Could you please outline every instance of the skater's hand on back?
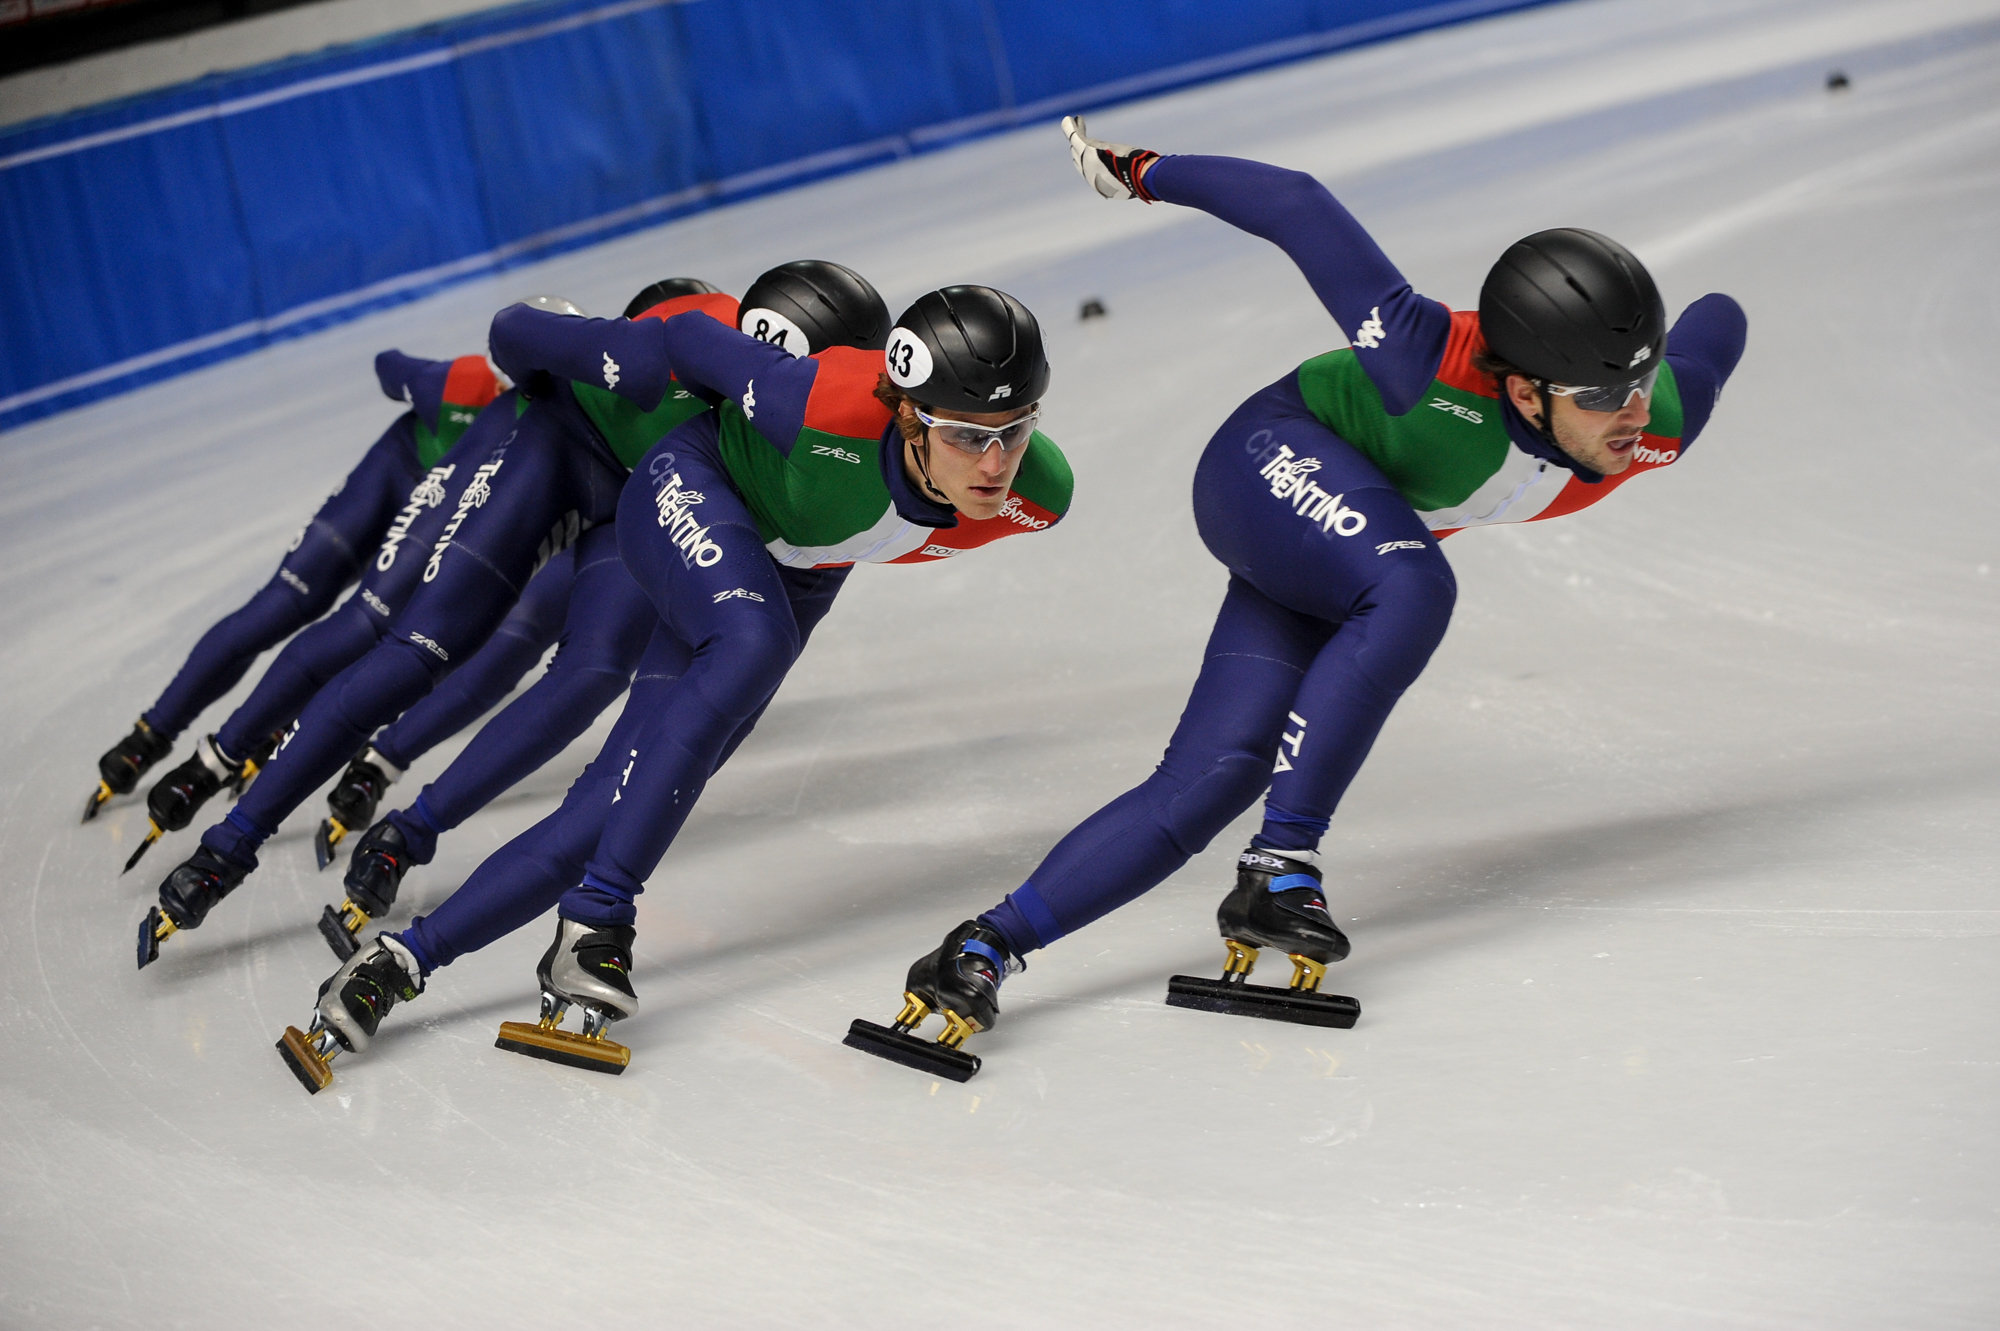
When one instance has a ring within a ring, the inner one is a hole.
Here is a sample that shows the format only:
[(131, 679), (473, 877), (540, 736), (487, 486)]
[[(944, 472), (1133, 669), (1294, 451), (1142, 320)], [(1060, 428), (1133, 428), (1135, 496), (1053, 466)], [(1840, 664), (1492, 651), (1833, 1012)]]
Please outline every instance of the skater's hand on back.
[(1070, 145), (1072, 158), (1080, 175), (1103, 197), (1110, 199), (1139, 199), (1149, 204), (1156, 199), (1144, 186), (1143, 177), (1147, 168), (1161, 156), (1157, 152), (1088, 138), (1083, 117), (1071, 116), (1062, 120), (1061, 127)]

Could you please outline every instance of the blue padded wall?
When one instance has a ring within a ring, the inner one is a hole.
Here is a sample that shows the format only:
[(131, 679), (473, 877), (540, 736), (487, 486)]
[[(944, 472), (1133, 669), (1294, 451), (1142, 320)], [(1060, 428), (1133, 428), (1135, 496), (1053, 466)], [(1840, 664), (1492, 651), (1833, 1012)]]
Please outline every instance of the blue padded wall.
[(1546, 0), (736, 0), (560, 0), (494, 11), (0, 131), (0, 428), (477, 274), (734, 197), (1039, 118), (1251, 67)]

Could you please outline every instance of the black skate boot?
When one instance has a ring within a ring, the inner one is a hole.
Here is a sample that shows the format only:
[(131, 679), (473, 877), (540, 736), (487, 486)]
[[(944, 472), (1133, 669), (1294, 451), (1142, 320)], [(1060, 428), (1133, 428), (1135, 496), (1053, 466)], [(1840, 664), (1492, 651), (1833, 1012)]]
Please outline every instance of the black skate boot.
[[(559, 917), (555, 939), (538, 964), (538, 980), (541, 987), (541, 1009), (538, 1023), (503, 1022), (495, 1047), (580, 1068), (618, 1074), (629, 1065), (630, 1049), (608, 1039), (604, 1032), (610, 1023), (636, 1014), (638, 1004), (630, 979), (635, 931), (631, 926), (596, 927)], [(560, 1029), (564, 1013), (574, 1002), (584, 1013), (581, 1035)]]
[(195, 753), (155, 784), (146, 796), (150, 822), (149, 832), (129, 858), (121, 872), (129, 872), (165, 833), (185, 830), (205, 803), (226, 786), (238, 790), (256, 771), (255, 761), (236, 762), (223, 753), (212, 735), (198, 742)]
[[(1183, 975), (1170, 978), (1167, 1004), (1320, 1026), (1351, 1027), (1358, 1020), (1359, 1004), (1350, 997), (1317, 992), (1327, 964), (1347, 957), (1350, 943), (1329, 916), (1319, 869), (1311, 852), (1283, 852), (1251, 846), (1239, 856), (1237, 882), (1218, 909), (1217, 920), (1229, 956), (1219, 981)], [(1261, 948), (1282, 948), (1293, 962), (1294, 972), (1288, 989), (1246, 984)]]
[[(963, 1083), (979, 1070), (981, 1060), (961, 1048), (971, 1034), (994, 1028), (999, 1017), (998, 988), (1006, 976), (1025, 970), (1025, 963), (1010, 953), (998, 932), (977, 921), (966, 921), (947, 935), (941, 947), (914, 963), (907, 977), (903, 1006), (889, 1028), (855, 1018), (843, 1044)], [(935, 1010), (944, 1016), (945, 1028), (935, 1041), (925, 1041), (911, 1033)]]
[(331, 1083), (330, 1061), (341, 1051), (364, 1053), (387, 1014), (398, 1001), (410, 1001), (425, 990), (421, 969), (407, 946), (386, 932), (355, 954), (320, 987), (317, 1007), (307, 1031), (288, 1026), (275, 1047), (309, 1094), (318, 1092)]
[(353, 829), (369, 827), (379, 802), (389, 785), (402, 775), (402, 770), (389, 763), (371, 745), (352, 761), (328, 795), (330, 815), (320, 825), (313, 841), (319, 869), (324, 870), (333, 861), (335, 848)]
[(171, 753), (172, 741), (152, 729), (144, 720), (139, 719), (130, 734), (102, 755), (98, 761), (100, 783), (87, 802), (81, 821), (91, 822), (105, 803), (115, 796), (130, 794), (144, 774)]
[(142, 969), (158, 958), (159, 944), (178, 930), (198, 927), (212, 907), (241, 884), (248, 872), (203, 846), (168, 876), (159, 889), (159, 905), (150, 909), (139, 929), (137, 964)]
[(339, 907), (325, 906), (318, 927), (335, 954), (345, 960), (355, 954), (358, 933), (372, 918), (384, 915), (394, 904), (402, 878), (413, 863), (402, 832), (386, 818), (369, 828), (355, 847), (343, 882), (348, 895)]

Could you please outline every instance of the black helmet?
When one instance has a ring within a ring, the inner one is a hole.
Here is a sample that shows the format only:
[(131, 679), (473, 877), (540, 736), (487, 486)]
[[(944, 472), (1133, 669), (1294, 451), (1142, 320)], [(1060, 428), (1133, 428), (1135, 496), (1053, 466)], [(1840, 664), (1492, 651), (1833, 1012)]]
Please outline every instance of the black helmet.
[(1628, 249), (1601, 234), (1576, 228), (1557, 228), (1528, 236), (1508, 248), (1489, 272), (1480, 295), (1478, 321), (1491, 351), (1535, 378), (1562, 385), (1605, 386), (1640, 379), (1661, 363), (1667, 327), (1663, 303), (1651, 275)]
[(720, 289), (712, 284), (701, 279), (689, 277), (674, 277), (653, 283), (636, 294), (624, 309), (623, 317), (629, 319), (667, 300), (690, 295), (718, 293)]
[(986, 286), (951, 286), (922, 296), (902, 314), (889, 338), (886, 355), (891, 382), (922, 405), (971, 413), (1000, 412), (1038, 402), (1047, 388), (1049, 373), (1039, 326), (1033, 314), (1014, 297)]
[(837, 345), (878, 351), (883, 345), (888, 329), (888, 312), (882, 297), (868, 280), (845, 266), (825, 260), (802, 260), (785, 263), (762, 274), (742, 296), (739, 306), (739, 330), (803, 356)]

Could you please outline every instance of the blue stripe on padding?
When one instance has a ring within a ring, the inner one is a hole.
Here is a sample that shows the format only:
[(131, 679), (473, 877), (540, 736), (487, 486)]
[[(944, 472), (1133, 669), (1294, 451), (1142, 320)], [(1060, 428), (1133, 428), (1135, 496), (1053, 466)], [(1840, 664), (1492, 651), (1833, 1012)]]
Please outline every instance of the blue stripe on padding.
[(1321, 886), (1321, 880), (1309, 874), (1297, 873), (1280, 876), (1270, 882), (1267, 890), (1274, 893), (1301, 887), (1311, 887), (1316, 889)]
[(974, 953), (984, 957), (993, 962), (1003, 977), (1005, 972), (1005, 961), (1001, 954), (989, 945), (976, 939), (968, 938), (962, 944), (962, 951)]

